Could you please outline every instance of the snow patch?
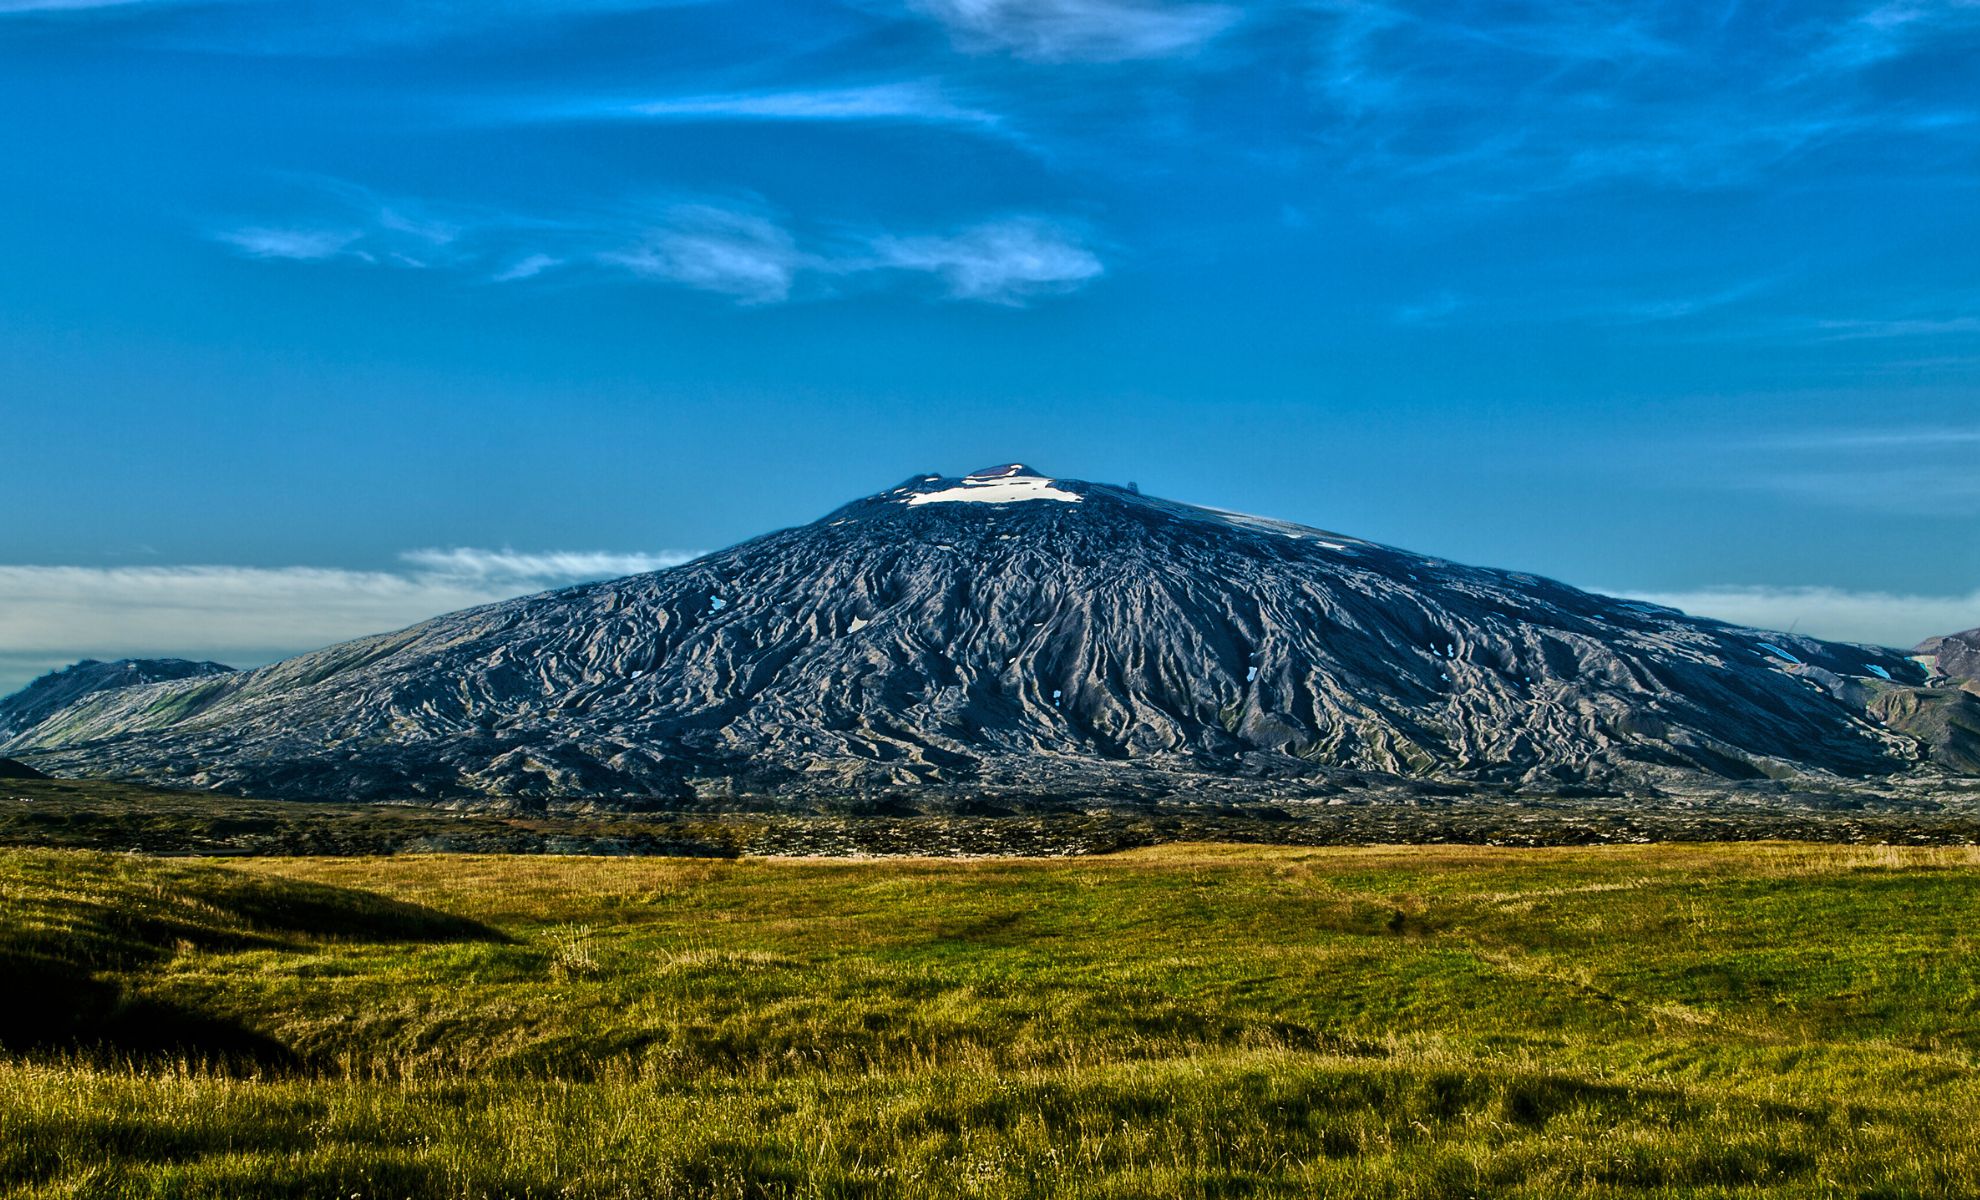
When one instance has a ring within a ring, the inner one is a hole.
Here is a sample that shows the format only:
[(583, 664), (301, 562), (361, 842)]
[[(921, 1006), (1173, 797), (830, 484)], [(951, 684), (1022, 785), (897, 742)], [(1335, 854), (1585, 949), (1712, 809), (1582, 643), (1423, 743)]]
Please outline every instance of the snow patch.
[(1891, 681), (1893, 678), (1887, 670), (1875, 664), (1866, 664), (1866, 670), (1887, 681)]
[(912, 495), (905, 500), (906, 505), (913, 506), (935, 503), (968, 502), (999, 504), (1043, 500), (1077, 503), (1083, 500), (1083, 496), (1054, 487), (1055, 480), (1033, 475), (990, 479), (966, 479), (958, 486)]

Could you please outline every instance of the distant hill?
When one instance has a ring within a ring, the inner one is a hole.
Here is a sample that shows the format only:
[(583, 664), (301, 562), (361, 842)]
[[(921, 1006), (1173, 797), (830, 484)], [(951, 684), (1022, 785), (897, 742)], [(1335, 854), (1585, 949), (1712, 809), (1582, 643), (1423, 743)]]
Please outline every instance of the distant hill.
[(235, 669), (219, 663), (171, 659), (121, 659), (111, 662), (86, 659), (38, 678), (19, 691), (0, 699), (0, 741), (25, 731), (86, 696), (105, 691), (153, 683), (168, 682), (230, 674)]
[(1959, 771), (1980, 775), (1980, 628), (1928, 639), (1913, 650), (1914, 656), (1927, 665), (1931, 675), (1926, 687), (1887, 689), (1873, 700), (1872, 715), (1886, 726), (1917, 740), (1932, 761)]
[(1933, 659), (1935, 673), (1960, 682), (1980, 682), (1980, 627), (1959, 633), (1929, 639), (1917, 647), (1914, 652), (1921, 657)]
[(1897, 651), (1743, 628), (1514, 572), (1472, 567), (1305, 526), (1157, 499), (1129, 488), (1042, 475), (1016, 464), (963, 477), (918, 476), (796, 527), (673, 568), (474, 608), (242, 673), (91, 696), (5, 748), (64, 775), (109, 775), (282, 798), (563, 797), (664, 804), (948, 794), (975, 803), (1306, 798), (1373, 786), (1496, 787), (1562, 795), (1744, 786), (1818, 789), (1931, 774), (1921, 742), (1875, 719), (1878, 696), (1926, 684), (1926, 670)]

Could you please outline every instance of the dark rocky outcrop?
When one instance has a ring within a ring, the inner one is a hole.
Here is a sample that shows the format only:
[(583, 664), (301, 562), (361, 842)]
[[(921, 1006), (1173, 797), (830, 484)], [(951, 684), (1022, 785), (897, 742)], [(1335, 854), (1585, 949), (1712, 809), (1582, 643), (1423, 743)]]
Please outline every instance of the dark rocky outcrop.
[(233, 668), (214, 662), (198, 662), (180, 659), (126, 659), (108, 662), (86, 659), (35, 679), (23, 689), (0, 699), (0, 740), (22, 733), (87, 695), (134, 686), (228, 674)]
[(46, 774), (15, 759), (0, 757), (0, 780), (44, 780), (49, 778)]
[(960, 479), (923, 475), (803, 526), (768, 535), (677, 568), (475, 608), (245, 672), (88, 696), (13, 742), (47, 768), (280, 797), (591, 797), (629, 804), (727, 803), (737, 798), (941, 792), (1028, 800), (1313, 797), (1369, 786), (1508, 789), (1570, 795), (1701, 785), (1840, 786), (1925, 772), (1921, 741), (1875, 720), (1879, 696), (1926, 683), (1925, 669), (1896, 651), (1751, 630), (1589, 593), (1531, 575), (1469, 567), (1319, 530), (1155, 499), (1121, 487), (1041, 477), (1015, 466)]

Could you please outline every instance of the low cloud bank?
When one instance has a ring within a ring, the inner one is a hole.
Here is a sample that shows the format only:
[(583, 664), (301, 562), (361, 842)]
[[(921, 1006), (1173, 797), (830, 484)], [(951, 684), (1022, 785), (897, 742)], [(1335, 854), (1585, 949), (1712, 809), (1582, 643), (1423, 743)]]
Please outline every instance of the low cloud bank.
[(112, 567), (0, 566), (0, 694), (13, 691), (41, 672), (86, 657), (186, 657), (252, 666), (356, 636), (393, 630), (439, 614), (567, 584), (654, 570), (693, 558), (687, 552), (631, 553), (575, 552), (526, 553), (468, 548), (409, 550), (403, 570), (367, 571), (304, 567), (170, 566)]
[(1938, 596), (1855, 591), (1826, 587), (1723, 586), (1676, 592), (1627, 592), (1628, 597), (1677, 608), (1692, 614), (1765, 629), (1786, 630), (1831, 640), (1874, 644), (1907, 649), (1928, 637), (1980, 626), (1980, 591), (1962, 595)]

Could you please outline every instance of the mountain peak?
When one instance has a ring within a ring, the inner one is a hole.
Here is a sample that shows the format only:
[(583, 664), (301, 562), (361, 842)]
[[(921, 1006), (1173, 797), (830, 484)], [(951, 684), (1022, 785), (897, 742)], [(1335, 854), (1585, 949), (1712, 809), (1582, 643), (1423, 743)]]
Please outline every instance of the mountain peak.
[(1084, 498), (1080, 493), (1058, 486), (1058, 481), (1040, 474), (1021, 464), (1014, 463), (973, 472), (957, 481), (942, 479), (922, 482), (935, 485), (929, 490), (914, 488), (900, 500), (908, 506), (962, 502), (1006, 504), (1034, 501), (1081, 502)]

